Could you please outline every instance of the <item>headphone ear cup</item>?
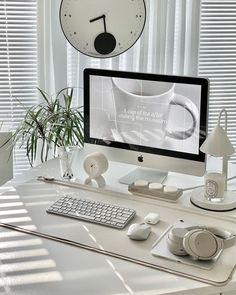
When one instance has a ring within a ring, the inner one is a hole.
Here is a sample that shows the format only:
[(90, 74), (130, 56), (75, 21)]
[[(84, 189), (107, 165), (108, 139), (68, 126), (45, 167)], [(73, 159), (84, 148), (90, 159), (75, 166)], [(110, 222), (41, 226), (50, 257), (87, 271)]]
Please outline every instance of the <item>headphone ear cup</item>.
[(212, 259), (217, 256), (217, 255), (220, 251), (222, 248), (220, 245), (219, 241), (215, 235), (209, 231), (208, 230), (196, 229), (195, 229), (188, 232), (187, 232), (183, 239), (183, 246), (186, 252), (195, 259), (204, 260), (208, 260)]
[(169, 250), (172, 254), (180, 256), (184, 256), (188, 255), (183, 246), (183, 239), (185, 235), (188, 231), (184, 228), (173, 228), (169, 233), (167, 237), (167, 246)]

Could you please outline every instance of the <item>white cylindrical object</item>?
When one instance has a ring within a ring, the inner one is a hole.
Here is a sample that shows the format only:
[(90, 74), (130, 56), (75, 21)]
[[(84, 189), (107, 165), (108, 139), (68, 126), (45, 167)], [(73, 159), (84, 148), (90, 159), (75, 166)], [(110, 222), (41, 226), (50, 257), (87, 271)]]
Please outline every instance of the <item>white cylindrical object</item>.
[(160, 183), (150, 183), (149, 185), (149, 189), (152, 190), (162, 190), (163, 189), (163, 185)]
[(148, 185), (148, 181), (140, 179), (138, 181), (137, 179), (134, 183), (134, 186), (139, 187), (147, 187)]
[(226, 179), (226, 175), (223, 173), (215, 171), (211, 171), (213, 172), (207, 172), (205, 175), (205, 196), (209, 201), (218, 202), (216, 201), (221, 201), (224, 199), (225, 185)]
[(175, 186), (165, 186), (164, 188), (164, 192), (167, 193), (176, 193), (178, 190), (179, 189)]

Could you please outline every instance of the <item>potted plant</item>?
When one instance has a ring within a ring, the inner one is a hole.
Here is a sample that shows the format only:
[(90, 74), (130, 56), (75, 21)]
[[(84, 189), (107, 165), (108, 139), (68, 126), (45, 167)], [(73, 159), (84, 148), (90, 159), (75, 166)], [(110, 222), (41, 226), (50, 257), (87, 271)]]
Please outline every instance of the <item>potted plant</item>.
[(82, 107), (72, 107), (72, 101), (74, 89), (72, 88), (65, 88), (58, 92), (55, 97), (49, 95), (45, 92), (38, 88), (37, 88), (42, 98), (42, 102), (37, 105), (33, 106), (26, 110), (26, 113), (22, 122), (13, 134), (11, 139), (14, 146), (17, 142), (20, 142), (20, 146), (26, 147), (26, 152), (30, 165), (33, 166), (37, 155), (40, 154), (41, 163), (48, 160), (49, 154), (56, 155), (61, 151), (64, 151), (68, 158), (68, 151), (71, 146), (83, 146), (83, 112)]

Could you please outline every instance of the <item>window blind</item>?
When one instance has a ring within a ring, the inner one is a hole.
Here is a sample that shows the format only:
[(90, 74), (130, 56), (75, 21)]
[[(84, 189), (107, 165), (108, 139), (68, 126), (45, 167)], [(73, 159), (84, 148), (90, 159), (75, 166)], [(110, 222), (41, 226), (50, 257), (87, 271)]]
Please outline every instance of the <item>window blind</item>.
[[(0, 0), (0, 122), (4, 127), (4, 129), (15, 130), (18, 125), (22, 120), (27, 108), (38, 102), (36, 89), (37, 83), (37, 0)], [(22, 172), (29, 167), (28, 161), (25, 155), (25, 149), (18, 146), (14, 152), (14, 174), (16, 175)]]
[[(209, 132), (216, 125), (219, 112), (223, 107), (228, 111), (228, 135), (236, 148), (236, 0), (202, 0), (201, 13), (200, 40), (199, 65), (199, 75), (205, 77), (209, 78), (210, 82), (209, 122)], [(232, 157), (231, 160), (236, 163), (236, 157)]]

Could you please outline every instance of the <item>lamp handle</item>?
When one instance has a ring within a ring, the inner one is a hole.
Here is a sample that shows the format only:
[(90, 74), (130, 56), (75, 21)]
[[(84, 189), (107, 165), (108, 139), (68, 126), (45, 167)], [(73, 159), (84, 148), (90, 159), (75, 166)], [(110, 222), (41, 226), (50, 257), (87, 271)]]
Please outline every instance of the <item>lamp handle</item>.
[(225, 118), (225, 131), (227, 135), (227, 120), (228, 122), (227, 112), (225, 108), (224, 108), (220, 111), (218, 119), (218, 126), (220, 126), (221, 117), (224, 112)]

